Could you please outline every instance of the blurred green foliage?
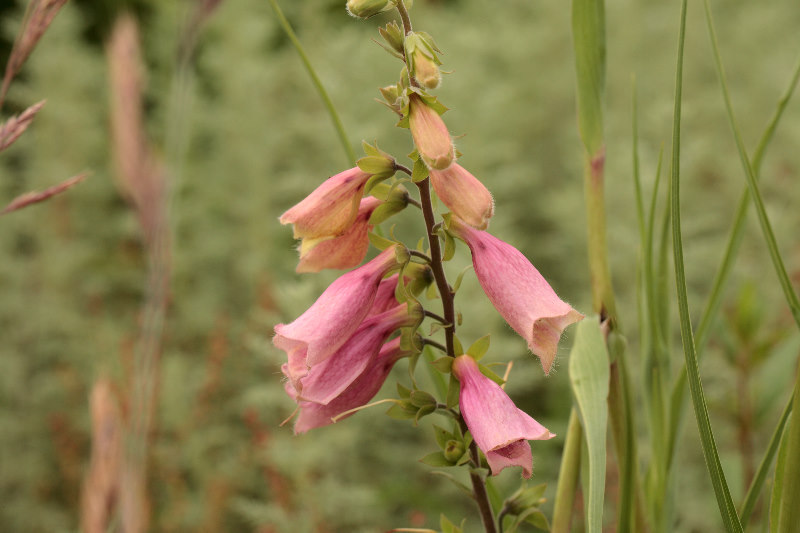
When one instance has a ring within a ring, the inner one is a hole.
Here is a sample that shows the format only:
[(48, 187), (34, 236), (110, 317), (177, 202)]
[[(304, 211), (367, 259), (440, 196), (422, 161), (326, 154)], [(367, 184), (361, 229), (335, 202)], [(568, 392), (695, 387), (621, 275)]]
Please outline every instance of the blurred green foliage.
[[(270, 345), (271, 326), (298, 316), (337, 274), (296, 275), (291, 231), (279, 225), (276, 217), (346, 163), (329, 118), (266, 1), (224, 1), (203, 31), (195, 58), (187, 157), (171, 161), (164, 145), (173, 112), (175, 54), (189, 2), (75, 0), (61, 12), (9, 92), (11, 110), (49, 100), (27, 133), (0, 157), (0, 205), (25, 191), (43, 188), (85, 169), (91, 178), (57, 198), (0, 219), (0, 530), (34, 532), (78, 531), (81, 483), (89, 457), (88, 391), (99, 376), (111, 376), (126, 394), (148, 264), (135, 215), (117, 191), (110, 151), (107, 70), (103, 42), (115, 12), (129, 4), (140, 17), (147, 72), (146, 119), (150, 138), (167, 159), (174, 182), (174, 254), (170, 304), (161, 354), (149, 483), (152, 531), (374, 532), (402, 526), (437, 527), (440, 511), (451, 517), (468, 516), (467, 532), (480, 523), (468, 501), (454, 486), (415, 461), (434, 449), (430, 427), (417, 430), (371, 409), (341, 423), (297, 437), (278, 425), (294, 408), (281, 386), (281, 354)], [(565, 2), (416, 0), (412, 13), (416, 27), (435, 36), (447, 74), (438, 95), (451, 110), (445, 116), (467, 168), (492, 190), (498, 205), (491, 232), (522, 249), (564, 298), (583, 311), (590, 308), (581, 181), (582, 153), (575, 118), (575, 83), (568, 6)], [(659, 147), (669, 139), (677, 4), (625, 0), (607, 5), (606, 173), (611, 261), (623, 321), (636, 363), (636, 260), (638, 243), (631, 176), (630, 77), (637, 74), (643, 177), (649, 194)], [(733, 285), (757, 286), (756, 294), (729, 289), (729, 315), (702, 366), (722, 459), (737, 500), (743, 495), (741, 458), (733, 402), (736, 368), (728, 362), (741, 346), (757, 346), (747, 386), (753, 401), (754, 448), (761, 450), (785, 398), (800, 343), (797, 334), (754, 335), (750, 324), (786, 332), (791, 323), (753, 222), (735, 268)], [(706, 296), (743, 180), (722, 105), (700, 10), (690, 11), (684, 81), (684, 235), (691, 306), (697, 310)], [(399, 156), (412, 150), (405, 132), (394, 128), (395, 116), (373, 101), (378, 87), (394, 82), (401, 66), (370, 41), (387, 15), (360, 22), (345, 16), (343, 0), (282, 2), (354, 141), (378, 139), (382, 148)], [(747, 142), (755, 143), (787, 80), (798, 52), (791, 39), (800, 23), (794, 0), (757, 3), (736, 0), (713, 6), (733, 97)], [(557, 434), (564, 434), (571, 401), (565, 371), (544, 379), (538, 364), (486, 300), (473, 276), (467, 276), (455, 303), (465, 319), (459, 334), (466, 344), (491, 332), (490, 360), (516, 362), (507, 389), (520, 406)], [(789, 108), (764, 163), (762, 189), (790, 271), (800, 276), (798, 157), (800, 104)], [(681, 446), (677, 532), (714, 530), (713, 500), (691, 420)], [(536, 483), (547, 481), (552, 499), (562, 439), (534, 443)], [(22, 11), (8, 2), (0, 3), (3, 55), (19, 26)], [(403, 214), (401, 233), (415, 243), (422, 227)], [(516, 484), (518, 473), (507, 471), (494, 483), (503, 491)], [(461, 248), (451, 266), (453, 278), (468, 263), (468, 255)], [(408, 383), (404, 364), (394, 376)]]

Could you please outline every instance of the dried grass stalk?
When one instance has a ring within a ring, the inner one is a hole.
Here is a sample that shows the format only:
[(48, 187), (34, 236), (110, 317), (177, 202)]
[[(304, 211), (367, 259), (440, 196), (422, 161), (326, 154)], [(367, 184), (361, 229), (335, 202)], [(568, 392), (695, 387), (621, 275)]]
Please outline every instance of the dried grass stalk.
[(29, 107), (20, 114), (10, 118), (0, 125), (0, 153), (11, 145), (27, 128), (32, 121), (34, 117), (46, 102), (43, 100)]
[(63, 192), (84, 180), (88, 176), (87, 172), (70, 178), (58, 184), (48, 188), (40, 192), (35, 191), (22, 194), (16, 198), (9, 204), (5, 208), (0, 211), (0, 215), (2, 215), (15, 211), (33, 204), (41, 202)]
[(0, 95), (0, 107), (4, 100), (11, 80), (16, 76), (42, 36), (67, 0), (32, 0), (27, 7), (21, 30), (16, 40), (7, 62)]
[(92, 425), (92, 450), (89, 471), (84, 483), (82, 501), (82, 532), (87, 533), (105, 533), (109, 526), (120, 496), (123, 432), (123, 423), (117, 397), (110, 382), (105, 379), (98, 379), (93, 387), (90, 402)]

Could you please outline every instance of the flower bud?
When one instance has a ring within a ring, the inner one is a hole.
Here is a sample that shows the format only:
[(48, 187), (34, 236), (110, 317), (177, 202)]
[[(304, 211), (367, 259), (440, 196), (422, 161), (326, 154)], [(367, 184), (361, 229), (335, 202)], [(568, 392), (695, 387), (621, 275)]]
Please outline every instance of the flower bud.
[(494, 211), (494, 202), (490, 193), (481, 182), (465, 169), (456, 163), (443, 171), (431, 170), (430, 175), (431, 183), (438, 197), (454, 214), (472, 227), (483, 230), (487, 228)]
[(445, 445), (443, 452), (444, 457), (451, 463), (456, 463), (463, 455), (465, 451), (465, 447), (463, 442), (455, 440), (449, 440)]
[(438, 113), (424, 102), (422, 98), (416, 94), (411, 94), (409, 98), (409, 126), (414, 142), (421, 157), (428, 167), (437, 170), (444, 170), (452, 164), (455, 158), (455, 150), (448, 130), (446, 125)]
[(439, 67), (441, 63), (438, 59), (434, 50), (434, 45), (425, 38), (424, 34), (410, 33), (405, 40), (405, 53), (411, 74), (421, 86), (430, 89), (435, 89), (439, 85), (441, 78)]
[(392, 7), (390, 0), (348, 0), (346, 6), (348, 13), (353, 16), (359, 18), (367, 18)]
[(404, 49), (404, 35), (403, 31), (396, 22), (392, 21), (384, 27), (379, 28), (379, 32), (380, 34), (392, 49), (399, 53), (403, 53)]

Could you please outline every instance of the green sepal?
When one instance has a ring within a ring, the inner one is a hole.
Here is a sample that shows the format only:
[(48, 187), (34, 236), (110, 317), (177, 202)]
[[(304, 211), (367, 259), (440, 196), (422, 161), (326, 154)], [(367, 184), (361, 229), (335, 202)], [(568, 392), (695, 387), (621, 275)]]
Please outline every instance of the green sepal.
[(399, 420), (406, 420), (415, 419), (417, 415), (417, 409), (410, 405), (410, 403), (403, 402), (401, 403), (396, 403), (386, 411), (386, 414), (392, 418)]
[(451, 409), (455, 407), (459, 404), (460, 383), (455, 376), (451, 373), (448, 387), (448, 391), (446, 401), (446, 406)]
[(453, 335), (453, 340), (455, 356), (462, 355), (465, 353), (462, 343), (456, 335)]
[(463, 527), (466, 519), (462, 520), (461, 525), (457, 526), (451, 522), (443, 513), (440, 517), (440, 527), (443, 533), (463, 533)]
[(397, 390), (399, 395), (401, 399), (409, 399), (411, 394), (411, 389), (408, 388), (404, 386), (398, 382), (396, 385)]
[(388, 177), (394, 174), (394, 161), (389, 161), (381, 156), (374, 156), (370, 155), (358, 159), (356, 163), (359, 169), (367, 173), (375, 175), (384, 174)]
[(379, 27), (378, 31), (383, 38), (394, 51), (400, 54), (403, 52), (403, 45), (404, 35), (402, 30), (395, 21), (392, 21), (384, 27)]
[(377, 142), (374, 146), (370, 144), (363, 140), (362, 141), (362, 148), (366, 155), (371, 156), (379, 156), (383, 153), (377, 147)]
[(519, 515), (530, 508), (537, 507), (543, 503), (542, 498), (547, 488), (547, 484), (539, 484), (529, 488), (525, 482), (513, 495), (506, 499), (505, 507), (509, 508), (509, 513), (515, 515)]
[(382, 251), (388, 248), (397, 244), (397, 242), (378, 235), (371, 231), (368, 235), (370, 243), (378, 249)]
[(518, 531), (519, 526), (525, 523), (532, 525), (537, 528), (546, 531), (550, 530), (549, 522), (543, 512), (537, 508), (531, 508), (516, 517), (513, 523), (506, 531), (506, 533), (514, 533)]
[(432, 362), (431, 365), (437, 370), (442, 373), (450, 373), (454, 359), (449, 356), (444, 356)]
[(455, 478), (454, 476), (447, 472), (441, 471), (433, 471), (432, 474), (437, 475), (444, 477), (449, 480), (458, 488), (464, 492), (467, 496), (472, 497), (474, 496), (472, 488), (469, 487)]
[(419, 408), (430, 406), (437, 406), (437, 401), (431, 394), (421, 390), (415, 390), (411, 392), (410, 400), (413, 405)]
[(445, 231), (446, 232), (442, 232), (444, 235), (444, 248), (442, 260), (446, 262), (451, 260), (454, 256), (456, 247), (455, 242), (453, 238), (450, 233)]
[(479, 476), (484, 481), (488, 478), (490, 471), (488, 468), (480, 467), (482, 468), (470, 468), (469, 470), (471, 474), (475, 474)]
[(457, 277), (453, 285), (452, 289), (455, 294), (458, 291), (463, 281), (465, 275), (469, 270), (473, 268), (473, 266), (469, 265), (462, 270)]
[(407, 205), (399, 202), (390, 201), (382, 204), (375, 208), (369, 219), (369, 225), (375, 225), (380, 224), (396, 214), (403, 211)]
[(482, 374), (501, 386), (505, 384), (505, 380), (496, 374), (490, 369), (487, 366), (478, 364), (479, 368)]
[(424, 163), (421, 158), (415, 160), (412, 171), (412, 181), (416, 183), (420, 182), (424, 180), (428, 177), (429, 173), (428, 169), (425, 163)]
[(456, 435), (434, 424), (433, 427), (436, 441), (440, 448), (444, 449), (448, 441), (451, 440), (456, 439)]
[(425, 405), (427, 406), (420, 407), (416, 414), (415, 419), (415, 425), (417, 425), (420, 419), (433, 413), (436, 409), (436, 405)]
[(486, 354), (489, 348), (490, 344), (490, 335), (487, 334), (477, 340), (468, 348), (466, 353), (474, 359), (478, 361)]
[(450, 467), (455, 465), (446, 459), (442, 451), (438, 451), (429, 454), (419, 460), (421, 462), (430, 466), (435, 467)]
[(367, 195), (373, 194), (372, 193), (373, 188), (387, 179), (391, 178), (394, 174), (394, 172), (389, 173), (385, 173), (375, 174), (368, 179), (365, 185), (364, 190), (364, 194)]

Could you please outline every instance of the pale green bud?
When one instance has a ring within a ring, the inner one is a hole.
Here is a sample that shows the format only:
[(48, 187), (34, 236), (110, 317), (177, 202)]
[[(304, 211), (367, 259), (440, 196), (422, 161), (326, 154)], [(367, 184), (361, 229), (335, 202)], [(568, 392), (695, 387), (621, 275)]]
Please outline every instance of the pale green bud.
[(403, 53), (404, 49), (404, 35), (403, 31), (396, 22), (392, 21), (384, 27), (379, 28), (379, 32), (380, 34), (392, 49), (399, 53)]
[(354, 17), (363, 18), (367, 18), (393, 7), (392, 3), (388, 0), (348, 0), (346, 6), (348, 13)]
[(446, 444), (443, 450), (443, 453), (446, 459), (452, 463), (454, 463), (461, 458), (465, 451), (465, 447), (463, 442), (455, 440), (449, 440)]

